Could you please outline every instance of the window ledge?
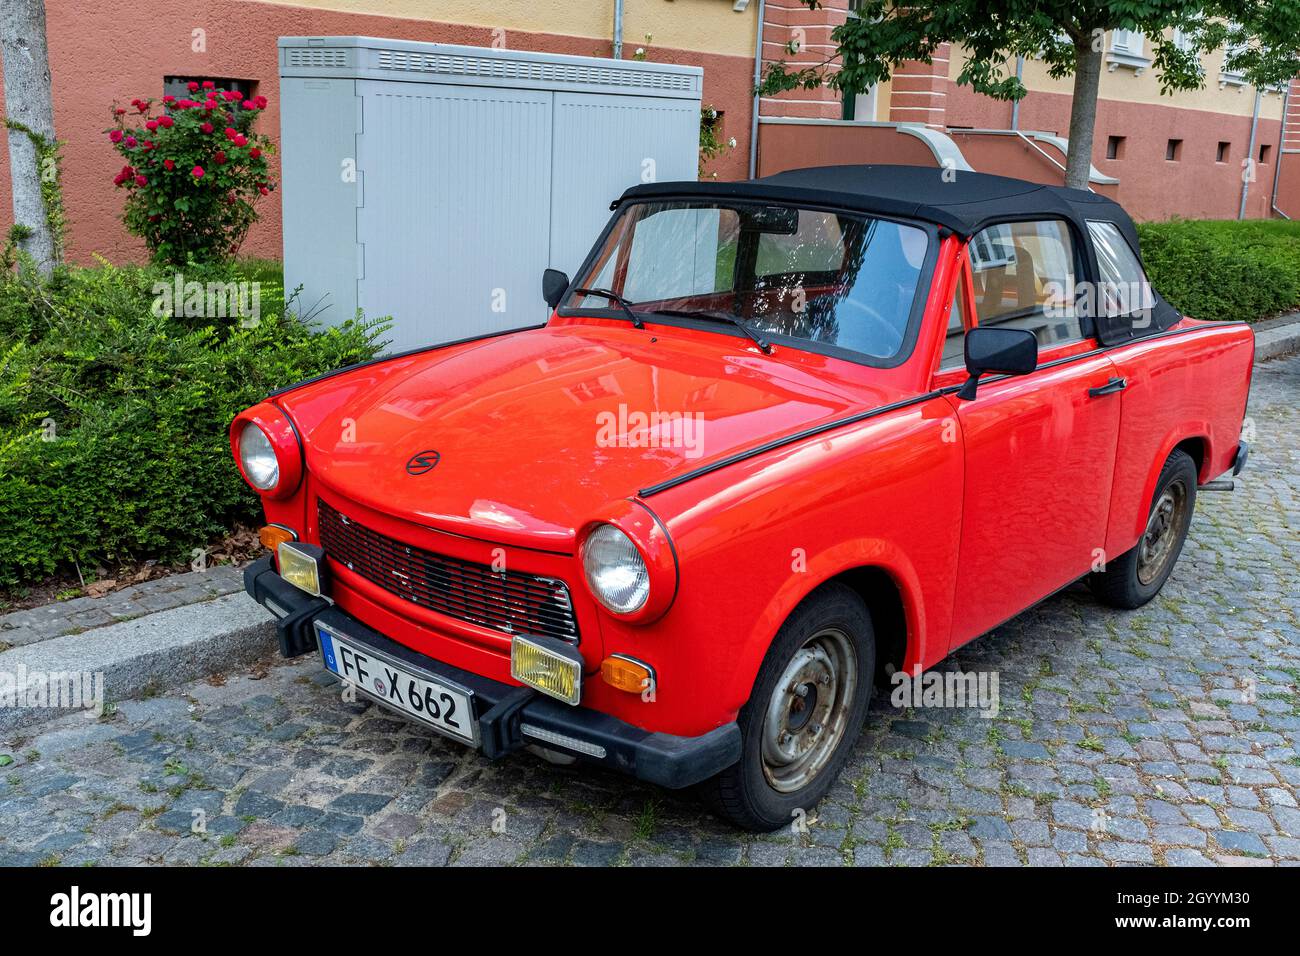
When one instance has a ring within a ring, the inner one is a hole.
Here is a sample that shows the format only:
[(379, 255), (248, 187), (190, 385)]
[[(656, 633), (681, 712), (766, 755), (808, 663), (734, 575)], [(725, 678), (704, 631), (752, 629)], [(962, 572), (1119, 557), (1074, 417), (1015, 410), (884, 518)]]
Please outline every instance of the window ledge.
[(1243, 74), (1237, 73), (1221, 72), (1219, 79), (1219, 87), (1221, 90), (1229, 86), (1240, 88), (1246, 85), (1246, 80)]
[(1143, 55), (1130, 53), (1116, 50), (1112, 50), (1107, 53), (1107, 67), (1109, 72), (1113, 72), (1120, 67), (1134, 70), (1135, 75), (1139, 76), (1149, 68), (1153, 62), (1151, 58)]

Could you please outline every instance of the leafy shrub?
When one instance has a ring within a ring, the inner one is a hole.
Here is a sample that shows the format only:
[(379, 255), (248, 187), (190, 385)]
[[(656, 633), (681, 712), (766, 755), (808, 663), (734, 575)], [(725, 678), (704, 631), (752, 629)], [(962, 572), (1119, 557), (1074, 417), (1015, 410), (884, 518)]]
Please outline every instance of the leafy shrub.
[(1235, 221), (1173, 220), (1138, 225), (1144, 262), (1152, 285), (1179, 310), (1199, 319), (1256, 321), (1300, 306), (1300, 222), (1261, 220)]
[(123, 219), (128, 230), (145, 240), (154, 262), (182, 265), (195, 261), (226, 261), (234, 256), (257, 215), (255, 202), (275, 187), (269, 176), (266, 155), (274, 149), (270, 138), (253, 131), (253, 123), (267, 104), (265, 96), (243, 101), (239, 93), (216, 88), (212, 81), (189, 83), (189, 91), (201, 100), (164, 96), (157, 116), (153, 100), (133, 99), (134, 113), (120, 107), (114, 109), (114, 125), (105, 132), (127, 163), (112, 180), (117, 188), (128, 190)]
[[(124, 561), (138, 558), (183, 559), (257, 514), (257, 498), (240, 478), (230, 456), (227, 431), (234, 414), (282, 385), (374, 355), (382, 325), (352, 322), (338, 328), (314, 330), (291, 315), (264, 309), (260, 322), (183, 318), (154, 308), (156, 283), (172, 281), (172, 273), (151, 267), (105, 268), (60, 270), (48, 283), (12, 273), (0, 277), (0, 586), (35, 580), (73, 562)], [(238, 267), (222, 270), (224, 279), (243, 279)]]

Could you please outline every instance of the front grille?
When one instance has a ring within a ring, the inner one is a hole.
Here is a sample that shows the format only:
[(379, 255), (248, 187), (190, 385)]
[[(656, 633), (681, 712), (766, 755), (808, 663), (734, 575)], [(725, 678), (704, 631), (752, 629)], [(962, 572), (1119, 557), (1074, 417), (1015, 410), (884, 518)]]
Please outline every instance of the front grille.
[(514, 571), (496, 572), (488, 565), (458, 559), (406, 545), (353, 521), (323, 501), (318, 499), (319, 537), (327, 556), (373, 584), (405, 600), (456, 619), (509, 634), (521, 633), (548, 636), (577, 643), (578, 629), (567, 585), (560, 580)]

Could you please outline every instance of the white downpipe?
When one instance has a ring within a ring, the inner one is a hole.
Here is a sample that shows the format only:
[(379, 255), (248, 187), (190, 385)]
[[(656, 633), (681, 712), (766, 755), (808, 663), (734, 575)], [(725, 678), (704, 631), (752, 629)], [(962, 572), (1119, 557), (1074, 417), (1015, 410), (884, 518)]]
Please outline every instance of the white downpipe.
[(1283, 103), (1282, 118), (1277, 149), (1277, 154), (1274, 165), (1275, 169), (1270, 201), (1270, 210), (1288, 221), (1291, 217), (1278, 208), (1276, 204), (1277, 194), (1287, 135), (1287, 125), (1292, 88), (1291, 81), (1288, 81)]
[[(1257, 138), (1257, 130), (1261, 107), (1262, 91), (1257, 85), (1255, 89), (1255, 100), (1250, 134), (1246, 168), (1253, 174), (1256, 162), (1255, 158)], [(1250, 177), (1243, 176), (1243, 181), (1239, 211), (1238, 220), (1244, 219), (1246, 211)]]
[[(753, 94), (748, 171), (749, 179), (756, 178), (757, 164), (759, 119), (761, 103), (759, 94)], [(756, 91), (762, 76), (765, 0), (759, 0), (757, 7), (757, 30), (754, 65), (753, 87)]]
[(614, 59), (622, 59), (623, 37), (624, 0), (614, 0), (614, 15), (612, 45)]

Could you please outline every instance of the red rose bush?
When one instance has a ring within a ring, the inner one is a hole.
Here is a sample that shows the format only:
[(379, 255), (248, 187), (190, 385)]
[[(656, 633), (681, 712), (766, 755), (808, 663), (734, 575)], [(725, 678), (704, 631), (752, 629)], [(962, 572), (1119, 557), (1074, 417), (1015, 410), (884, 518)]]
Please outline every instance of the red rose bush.
[(114, 125), (106, 131), (109, 141), (126, 162), (113, 179), (115, 187), (128, 191), (123, 216), (127, 229), (144, 240), (155, 263), (181, 265), (191, 262), (220, 262), (232, 259), (257, 216), (256, 202), (274, 188), (266, 157), (274, 148), (269, 137), (252, 129), (269, 102), (264, 96), (244, 99), (239, 92), (219, 89), (210, 81), (189, 83), (190, 97), (164, 96), (157, 107), (153, 100), (133, 99), (132, 110), (113, 108)]

